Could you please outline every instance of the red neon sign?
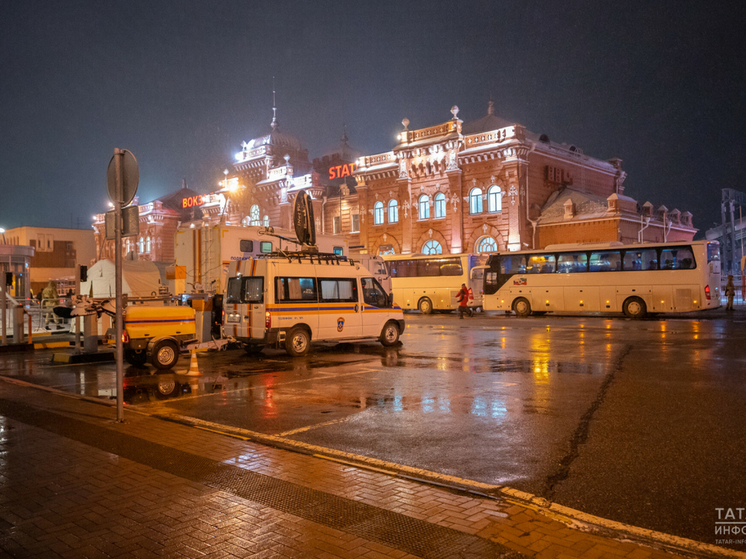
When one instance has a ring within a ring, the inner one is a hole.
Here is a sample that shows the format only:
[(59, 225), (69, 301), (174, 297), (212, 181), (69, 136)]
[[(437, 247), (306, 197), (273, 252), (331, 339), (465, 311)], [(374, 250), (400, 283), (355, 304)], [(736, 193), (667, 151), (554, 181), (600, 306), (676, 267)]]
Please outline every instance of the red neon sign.
[(204, 205), (205, 201), (203, 195), (197, 195), (188, 197), (182, 199), (182, 208), (186, 208)]
[(347, 164), (339, 165), (329, 168), (329, 179), (341, 178), (352, 175), (356, 168), (356, 163), (351, 163)]

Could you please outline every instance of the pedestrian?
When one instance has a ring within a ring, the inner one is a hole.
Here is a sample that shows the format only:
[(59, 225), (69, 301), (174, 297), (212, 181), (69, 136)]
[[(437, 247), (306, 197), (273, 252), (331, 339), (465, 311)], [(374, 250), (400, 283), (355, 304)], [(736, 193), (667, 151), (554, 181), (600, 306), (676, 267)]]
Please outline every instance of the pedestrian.
[(471, 317), (473, 314), (471, 310), (468, 306), (469, 297), (469, 293), (466, 286), (463, 282), (461, 288), (457, 296), (457, 300), (459, 301), (459, 319), (463, 319), (465, 313)]
[(726, 310), (730, 310), (730, 311), (734, 310), (733, 303), (734, 298), (735, 294), (735, 287), (733, 281), (733, 276), (728, 274), (728, 280), (724, 292), (727, 298), (727, 303)]
[(53, 321), (55, 325), (59, 325), (60, 319), (53, 311), (54, 307), (59, 305), (59, 298), (55, 282), (54, 283), (51, 279), (42, 292), (42, 297), (45, 316), (45, 328), (49, 328), (49, 323)]

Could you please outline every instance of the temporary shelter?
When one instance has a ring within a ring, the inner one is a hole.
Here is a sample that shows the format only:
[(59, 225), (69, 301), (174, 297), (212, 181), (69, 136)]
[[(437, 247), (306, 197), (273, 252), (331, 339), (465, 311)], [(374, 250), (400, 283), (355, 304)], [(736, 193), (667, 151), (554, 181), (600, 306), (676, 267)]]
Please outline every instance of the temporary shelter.
[[(153, 262), (122, 260), (122, 293), (132, 297), (149, 297), (158, 295), (161, 275), (157, 266)], [(102, 259), (89, 268), (87, 272), (87, 281), (81, 283), (81, 294), (99, 298), (108, 297), (115, 297), (116, 293), (115, 274), (116, 270), (114, 262), (108, 259)]]

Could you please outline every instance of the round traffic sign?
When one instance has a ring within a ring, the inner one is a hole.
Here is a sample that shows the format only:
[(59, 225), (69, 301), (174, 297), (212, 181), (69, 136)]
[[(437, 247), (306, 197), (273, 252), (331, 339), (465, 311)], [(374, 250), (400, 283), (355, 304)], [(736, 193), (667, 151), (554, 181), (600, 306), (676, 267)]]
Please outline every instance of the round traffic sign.
[(109, 163), (107, 170), (107, 187), (110, 200), (115, 203), (117, 202), (117, 195), (116, 159), (121, 153), (122, 183), (122, 188), (119, 202), (124, 206), (130, 205), (137, 191), (139, 180), (139, 168), (136, 160), (134, 156), (130, 151), (126, 150), (116, 150)]

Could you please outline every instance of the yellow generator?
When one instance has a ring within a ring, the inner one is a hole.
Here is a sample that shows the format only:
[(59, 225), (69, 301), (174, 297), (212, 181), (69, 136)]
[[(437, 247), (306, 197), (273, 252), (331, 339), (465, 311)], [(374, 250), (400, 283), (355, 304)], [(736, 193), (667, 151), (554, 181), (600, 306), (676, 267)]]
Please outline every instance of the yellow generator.
[(196, 342), (195, 313), (193, 308), (186, 306), (128, 306), (124, 313), (123, 335), (124, 359), (133, 365), (142, 366), (149, 360), (154, 367), (163, 370), (172, 368), (178, 360), (180, 351), (187, 345)]

